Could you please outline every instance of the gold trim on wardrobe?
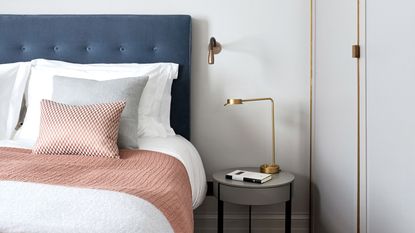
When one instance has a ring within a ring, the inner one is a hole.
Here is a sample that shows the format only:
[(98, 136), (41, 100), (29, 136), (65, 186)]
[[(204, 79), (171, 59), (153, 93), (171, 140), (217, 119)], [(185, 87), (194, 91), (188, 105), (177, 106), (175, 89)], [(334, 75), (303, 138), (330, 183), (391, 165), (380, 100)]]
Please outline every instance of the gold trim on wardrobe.
[(357, 6), (357, 40), (357, 44), (359, 52), (357, 58), (356, 56), (357, 80), (357, 195), (357, 205), (356, 209), (357, 213), (356, 220), (357, 233), (360, 233), (360, 207), (361, 209), (360, 202), (360, 158), (360, 124), (360, 98), (360, 51), (360, 0), (356, 0)]

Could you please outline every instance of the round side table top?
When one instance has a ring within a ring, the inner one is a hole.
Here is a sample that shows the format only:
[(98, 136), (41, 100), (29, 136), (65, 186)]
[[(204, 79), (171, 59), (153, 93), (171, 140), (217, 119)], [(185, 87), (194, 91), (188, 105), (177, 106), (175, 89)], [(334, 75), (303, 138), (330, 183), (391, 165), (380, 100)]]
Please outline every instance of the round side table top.
[(226, 174), (236, 170), (244, 170), (248, 171), (259, 172), (259, 168), (251, 167), (243, 167), (241, 168), (236, 168), (228, 169), (217, 172), (213, 174), (213, 179), (217, 182), (225, 185), (237, 187), (248, 188), (271, 188), (285, 185), (293, 182), (295, 178), (296, 177), (292, 174), (288, 172), (282, 171), (276, 174), (271, 175), (273, 176), (271, 180), (261, 184), (233, 180), (229, 179), (226, 179), (225, 176)]

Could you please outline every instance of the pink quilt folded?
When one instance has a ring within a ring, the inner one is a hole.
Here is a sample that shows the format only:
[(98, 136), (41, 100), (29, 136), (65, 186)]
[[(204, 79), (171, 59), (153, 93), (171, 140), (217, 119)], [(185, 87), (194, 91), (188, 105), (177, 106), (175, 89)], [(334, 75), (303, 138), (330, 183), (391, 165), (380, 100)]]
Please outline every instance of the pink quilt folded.
[(30, 150), (11, 148), (0, 148), (0, 180), (31, 182), (86, 188), (110, 190), (127, 193), (144, 199), (150, 202), (160, 210), (166, 216), (175, 232), (188, 233), (193, 232), (193, 217), (191, 188), (187, 173), (182, 163), (173, 157), (158, 152), (137, 150), (120, 150), (121, 159), (114, 159), (94, 157), (63, 155), (33, 155)]

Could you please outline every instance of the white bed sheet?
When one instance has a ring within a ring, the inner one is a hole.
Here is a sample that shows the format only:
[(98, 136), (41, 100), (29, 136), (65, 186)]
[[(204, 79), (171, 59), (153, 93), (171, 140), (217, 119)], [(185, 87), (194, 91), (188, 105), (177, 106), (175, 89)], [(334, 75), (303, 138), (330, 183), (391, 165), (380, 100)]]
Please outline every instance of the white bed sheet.
[[(139, 143), (140, 149), (155, 151), (167, 154), (176, 158), (183, 164), (189, 176), (192, 192), (192, 205), (194, 210), (201, 205), (206, 195), (207, 188), (205, 172), (201, 158), (198, 152), (191, 143), (180, 135), (173, 135), (175, 136), (161, 137), (143, 137), (139, 139)], [(30, 149), (33, 147), (33, 143), (23, 140), (0, 140), (0, 147), (10, 147)]]

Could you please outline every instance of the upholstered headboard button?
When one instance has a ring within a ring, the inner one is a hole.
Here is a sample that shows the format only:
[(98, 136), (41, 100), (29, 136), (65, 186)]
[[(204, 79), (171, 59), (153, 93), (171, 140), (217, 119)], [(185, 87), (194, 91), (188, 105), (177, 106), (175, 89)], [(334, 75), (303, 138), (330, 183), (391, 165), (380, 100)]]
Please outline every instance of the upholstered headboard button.
[(127, 50), (123, 47), (121, 47), (119, 49), (121, 52), (125, 52)]
[(54, 46), (53, 49), (56, 53), (59, 49), (59, 47), (58, 46)]
[(91, 50), (92, 52), (92, 48), (88, 46), (86, 47), (86, 51), (90, 52)]

